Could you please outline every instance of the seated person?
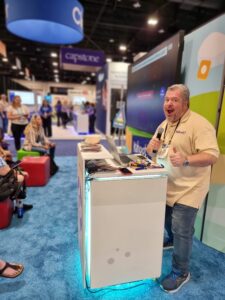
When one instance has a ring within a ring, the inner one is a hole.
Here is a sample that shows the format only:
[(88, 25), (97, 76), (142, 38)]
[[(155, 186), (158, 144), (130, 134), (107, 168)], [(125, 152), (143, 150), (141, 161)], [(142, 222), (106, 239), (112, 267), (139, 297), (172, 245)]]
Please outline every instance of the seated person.
[(12, 159), (12, 155), (10, 151), (8, 150), (3, 149), (0, 145), (0, 156), (4, 158), (4, 160), (8, 163), (9, 160), (11, 163)]
[[(10, 150), (6, 149), (1, 146), (1, 143), (0, 145), (0, 157), (2, 157), (9, 166), (10, 168), (14, 168), (16, 166), (20, 163), (20, 161), (13, 161), (12, 152), (11, 154)], [(29, 176), (27, 172), (23, 171), (21, 168), (17, 167), (16, 167), (16, 171), (18, 171), (18, 173), (23, 175), (24, 176), (28, 177)]]
[(25, 134), (25, 138), (24, 142), (23, 149), (29, 151), (36, 151), (40, 153), (42, 155), (49, 155), (50, 159), (50, 174), (51, 176), (55, 174), (58, 170), (58, 166), (55, 164), (54, 160), (55, 148), (55, 144), (50, 142), (48, 138), (45, 135), (44, 130), (42, 124), (42, 120), (40, 116), (35, 114), (36, 115), (33, 115), (30, 122), (26, 127), (24, 132)]
[[(20, 192), (16, 194), (16, 198), (14, 194), (12, 196), (11, 194), (7, 197), (9, 197), (13, 200), (16, 200), (16, 204), (15, 211), (16, 212), (18, 204), (18, 202), (20, 199), (24, 199), (26, 197), (25, 192), (26, 191), (22, 190), (25, 178), (25, 177), (22, 173), (15, 172), (15, 175), (17, 179), (17, 182), (20, 183), (20, 190), (17, 191)], [(0, 156), (0, 176), (4, 177), (5, 176), (10, 172), (11, 168), (7, 164), (4, 159)], [(26, 211), (29, 210), (33, 208), (33, 205), (25, 204), (23, 204), (23, 208), (25, 212)]]
[(4, 150), (8, 150), (8, 145), (9, 145), (4, 139), (4, 134), (1, 128), (0, 129), (0, 147), (4, 149)]
[(24, 132), (25, 136), (24, 145), (23, 144), (23, 149), (29, 151), (36, 151), (40, 153), (41, 155), (48, 154), (50, 155), (50, 157), (54, 158), (55, 148), (55, 144), (50, 142), (48, 139), (45, 135), (44, 130), (42, 124), (42, 120), (40, 116), (35, 114), (32, 117), (29, 124), (26, 127)]
[(11, 278), (15, 278), (20, 275), (23, 271), (24, 270), (24, 266), (21, 264), (16, 263), (12, 263), (6, 262), (0, 259), (0, 277)]

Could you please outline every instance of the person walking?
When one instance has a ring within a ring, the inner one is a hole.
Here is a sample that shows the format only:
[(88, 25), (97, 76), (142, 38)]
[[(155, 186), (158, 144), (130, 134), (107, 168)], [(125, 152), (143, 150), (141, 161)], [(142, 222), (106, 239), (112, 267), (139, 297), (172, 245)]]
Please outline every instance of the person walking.
[(55, 106), (56, 115), (57, 119), (57, 125), (58, 127), (61, 126), (62, 112), (62, 104), (60, 100), (58, 100)]
[(49, 104), (47, 100), (43, 100), (42, 104), (39, 111), (42, 121), (45, 134), (47, 137), (51, 137), (52, 135), (52, 108), (50, 104)]

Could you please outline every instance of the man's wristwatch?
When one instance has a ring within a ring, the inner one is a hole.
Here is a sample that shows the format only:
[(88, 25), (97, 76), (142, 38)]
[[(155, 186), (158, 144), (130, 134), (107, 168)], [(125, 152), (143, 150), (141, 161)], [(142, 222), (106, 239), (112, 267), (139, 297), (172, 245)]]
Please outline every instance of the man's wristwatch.
[(185, 159), (183, 163), (183, 166), (186, 167), (190, 165), (189, 160), (187, 159)]

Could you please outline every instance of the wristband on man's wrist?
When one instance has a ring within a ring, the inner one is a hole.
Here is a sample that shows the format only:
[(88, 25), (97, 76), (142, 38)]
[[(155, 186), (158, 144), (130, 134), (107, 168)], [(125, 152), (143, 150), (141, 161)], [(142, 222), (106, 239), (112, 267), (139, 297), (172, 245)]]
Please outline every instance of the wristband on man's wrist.
[(184, 168), (185, 167), (190, 166), (190, 162), (189, 162), (188, 158), (186, 158), (183, 163)]

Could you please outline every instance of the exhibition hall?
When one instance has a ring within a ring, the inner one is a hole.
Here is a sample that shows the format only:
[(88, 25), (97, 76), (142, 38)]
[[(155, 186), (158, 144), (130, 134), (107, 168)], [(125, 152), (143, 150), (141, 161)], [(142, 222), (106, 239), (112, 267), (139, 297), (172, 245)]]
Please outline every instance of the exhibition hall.
[(0, 262), (0, 299), (5, 300), (17, 299), (86, 300), (99, 299), (103, 300), (188, 299), (225, 299), (225, 266), (225, 98), (225, 4), (223, 0), (48, 0), (5, 0), (0, 2), (0, 237), (1, 241)]

